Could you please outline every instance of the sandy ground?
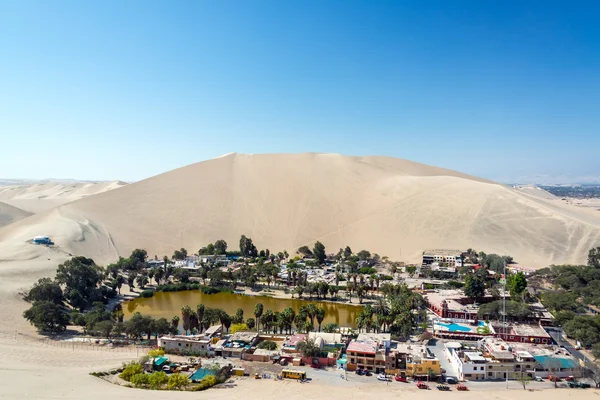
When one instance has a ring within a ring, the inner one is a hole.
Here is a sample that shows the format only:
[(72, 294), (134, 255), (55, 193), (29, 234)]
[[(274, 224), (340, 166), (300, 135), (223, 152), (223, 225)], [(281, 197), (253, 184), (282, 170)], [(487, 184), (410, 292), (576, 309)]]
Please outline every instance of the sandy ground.
[(47, 234), (65, 251), (88, 256), (105, 265), (135, 248), (145, 248), (151, 256), (171, 255), (174, 249), (184, 247), (194, 252), (202, 246), (223, 238), (236, 249), (241, 233), (251, 237), (259, 248), (268, 248), (275, 252), (285, 250), (293, 254), (298, 247), (320, 240), (331, 253), (349, 244), (355, 251), (366, 249), (399, 261), (416, 262), (426, 248), (473, 248), (490, 253), (509, 254), (524, 267), (539, 268), (554, 263), (584, 263), (589, 249), (600, 244), (600, 212), (571, 205), (533, 191), (515, 189), (453, 171), (388, 157), (349, 157), (331, 154), (299, 154), (253, 155), (232, 154), (188, 166), (113, 190), (90, 196), (32, 216), (0, 229), (0, 241), (20, 245), (34, 235)]
[(2, 227), (29, 216), (33, 213), (31, 213), (21, 209), (2, 202), (0, 202), (0, 227)]

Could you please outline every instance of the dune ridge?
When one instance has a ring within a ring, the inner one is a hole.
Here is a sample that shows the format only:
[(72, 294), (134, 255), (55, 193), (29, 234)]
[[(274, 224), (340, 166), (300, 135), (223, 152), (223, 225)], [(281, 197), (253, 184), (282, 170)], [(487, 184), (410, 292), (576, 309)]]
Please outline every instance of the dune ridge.
[(22, 209), (31, 213), (36, 213), (48, 210), (57, 206), (89, 196), (99, 193), (116, 189), (128, 184), (121, 181), (94, 182), (80, 181), (44, 180), (44, 181), (5, 186), (0, 186), (0, 201), (5, 203)]
[(110, 262), (138, 247), (147, 249), (151, 256), (171, 255), (174, 249), (184, 247), (193, 253), (201, 246), (223, 237), (234, 250), (242, 233), (251, 237), (259, 248), (294, 253), (298, 247), (321, 240), (331, 253), (348, 244), (355, 250), (366, 249), (397, 260), (416, 262), (425, 248), (469, 248), (512, 255), (520, 263), (533, 267), (542, 267), (551, 263), (584, 262), (589, 248), (600, 243), (600, 216), (493, 182), (454, 171), (389, 157), (356, 157), (317, 153), (248, 155), (234, 153), (184, 167), (111, 191), (99, 193), (61, 206), (54, 210), (33, 216), (0, 230), (0, 247), (10, 240), (15, 245), (38, 232), (50, 235), (61, 248), (105, 262)]

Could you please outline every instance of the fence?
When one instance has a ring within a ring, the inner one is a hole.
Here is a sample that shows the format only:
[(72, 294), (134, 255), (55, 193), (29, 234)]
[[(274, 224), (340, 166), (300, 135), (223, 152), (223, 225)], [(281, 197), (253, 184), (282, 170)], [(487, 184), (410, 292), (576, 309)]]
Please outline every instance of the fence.
[(40, 337), (16, 331), (10, 332), (0, 332), (0, 338), (12, 340), (18, 342), (25, 342), (47, 346), (68, 349), (75, 351), (98, 351), (128, 353), (136, 352), (139, 355), (143, 354), (153, 348), (153, 346), (143, 345), (130, 340), (120, 340), (122, 339), (113, 340), (89, 338), (80, 338), (68, 340), (57, 340), (52, 338)]

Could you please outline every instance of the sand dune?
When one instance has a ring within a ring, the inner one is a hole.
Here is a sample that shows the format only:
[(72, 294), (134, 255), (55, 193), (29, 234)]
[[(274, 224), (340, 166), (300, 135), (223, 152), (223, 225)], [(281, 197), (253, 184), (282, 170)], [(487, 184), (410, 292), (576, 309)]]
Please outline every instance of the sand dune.
[(185, 247), (191, 251), (222, 237), (235, 249), (242, 233), (252, 237), (259, 248), (294, 251), (301, 245), (322, 241), (331, 253), (348, 244), (355, 250), (365, 248), (396, 260), (417, 261), (424, 248), (469, 248), (511, 255), (523, 265), (542, 267), (550, 263), (583, 262), (590, 247), (600, 244), (600, 216), (539, 196), (453, 171), (388, 157), (350, 157), (330, 154), (254, 155), (231, 154), (175, 170), (111, 191), (94, 195), (18, 222), (0, 230), (0, 251), (8, 242), (17, 247), (34, 234), (49, 234), (59, 246), (67, 251), (92, 257), (101, 262), (109, 262), (137, 247), (146, 248), (150, 255), (171, 255), (175, 248)]
[(100, 182), (59, 181), (24, 182), (14, 181), (7, 181), (4, 183), (20, 183), (7, 186), (0, 186), (0, 201), (5, 203), (32, 213), (38, 213), (72, 201), (80, 199), (91, 195), (108, 191), (124, 186), (126, 183), (120, 181)]
[(16, 221), (31, 215), (31, 213), (10, 205), (2, 202), (0, 202), (0, 227), (8, 225)]

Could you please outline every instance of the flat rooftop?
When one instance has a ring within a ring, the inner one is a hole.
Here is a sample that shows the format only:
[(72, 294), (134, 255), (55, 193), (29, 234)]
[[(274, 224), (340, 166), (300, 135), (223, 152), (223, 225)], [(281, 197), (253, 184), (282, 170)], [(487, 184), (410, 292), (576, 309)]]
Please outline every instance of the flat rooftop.
[(370, 341), (362, 341), (352, 340), (347, 348), (347, 352), (354, 352), (361, 353), (376, 354), (376, 345), (374, 342)]
[(515, 335), (522, 336), (534, 336), (541, 337), (550, 338), (550, 336), (541, 326), (533, 324), (513, 324), (512, 329)]
[(425, 249), (423, 253), (424, 256), (454, 256), (458, 257), (459, 256), (464, 252), (460, 250), (450, 249)]
[(245, 331), (239, 331), (234, 334), (233, 335), (229, 340), (230, 341), (242, 342), (249, 343), (253, 342), (258, 336), (259, 335), (255, 332)]

